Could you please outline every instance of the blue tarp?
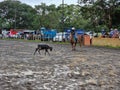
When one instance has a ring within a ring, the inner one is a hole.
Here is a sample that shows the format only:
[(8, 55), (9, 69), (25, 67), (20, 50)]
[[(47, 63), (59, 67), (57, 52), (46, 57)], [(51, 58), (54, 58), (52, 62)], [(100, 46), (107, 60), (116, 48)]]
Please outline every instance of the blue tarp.
[(82, 35), (86, 34), (85, 33), (85, 31), (81, 29), (76, 30), (76, 33)]
[[(86, 32), (82, 29), (76, 29), (75, 32), (76, 32), (75, 36), (78, 35), (84, 35), (85, 33)], [(66, 31), (65, 29), (66, 35), (67, 40), (68, 39), (71, 31), (71, 29), (67, 29)]]
[[(85, 31), (81, 29), (77, 29), (74, 31), (78, 34), (85, 34)], [(70, 34), (71, 30), (72, 29), (69, 29), (65, 31), (68, 33), (66, 34)]]
[(53, 29), (45, 29), (43, 26), (41, 29), (41, 32), (43, 36), (42, 38), (46, 38), (51, 39), (55, 36), (56, 36), (57, 30)]

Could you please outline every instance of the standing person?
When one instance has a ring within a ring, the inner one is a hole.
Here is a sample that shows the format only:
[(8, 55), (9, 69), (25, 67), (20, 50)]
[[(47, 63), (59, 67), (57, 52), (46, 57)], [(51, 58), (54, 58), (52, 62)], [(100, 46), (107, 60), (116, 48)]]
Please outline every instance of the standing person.
[(114, 34), (113, 28), (110, 29), (109, 37), (110, 37), (111, 39)]

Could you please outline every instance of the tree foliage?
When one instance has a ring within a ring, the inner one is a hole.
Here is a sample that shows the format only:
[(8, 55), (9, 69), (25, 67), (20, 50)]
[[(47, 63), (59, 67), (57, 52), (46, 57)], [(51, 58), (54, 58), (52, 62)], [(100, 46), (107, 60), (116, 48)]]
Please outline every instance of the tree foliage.
[[(120, 8), (120, 4), (119, 0), (79, 0), (79, 4), (83, 3), (85, 5), (80, 7), (82, 7), (81, 10), (84, 17), (85, 18), (89, 18), (91, 21), (93, 26), (97, 27), (100, 26), (107, 25), (105, 26), (109, 28), (108, 29), (112, 28), (115, 25), (119, 23), (119, 21), (118, 21), (113, 17), (117, 14), (119, 14), (119, 9), (117, 8)], [(118, 19), (118, 16), (117, 17)]]
[(54, 29), (58, 29), (59, 31), (63, 31), (64, 29), (69, 28), (72, 26), (83, 29), (87, 30), (91, 30), (98, 31), (102, 28), (120, 27), (120, 22), (118, 18), (120, 18), (120, 2), (119, 4), (118, 0), (78, 0), (78, 5), (76, 5), (70, 4), (72, 5), (62, 4), (56, 7), (54, 4), (50, 5), (46, 5), (45, 3), (41, 3), (40, 5), (36, 5), (34, 8), (28, 5), (16, 0), (6, 0), (2, 2), (0, 2), (0, 27), (3, 28), (7, 28), (32, 29), (39, 29), (42, 27), (50, 28)]
[[(9, 24), (5, 27), (12, 28), (28, 28), (28, 29), (33, 27), (32, 23), (31, 23), (34, 19), (34, 14), (35, 16), (36, 12), (31, 6), (24, 4), (20, 3), (22, 2), (11, 0), (7, 0), (0, 3), (0, 18), (2, 19), (2, 23), (6, 23)], [(6, 25), (2, 25), (3, 27)]]

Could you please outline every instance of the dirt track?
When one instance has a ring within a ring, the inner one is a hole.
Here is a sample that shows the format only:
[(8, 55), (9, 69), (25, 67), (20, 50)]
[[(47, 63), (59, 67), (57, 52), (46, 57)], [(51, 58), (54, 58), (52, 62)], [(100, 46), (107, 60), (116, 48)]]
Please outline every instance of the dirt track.
[(40, 56), (37, 52), (35, 56), (34, 57), (33, 53), (38, 43), (22, 42), (14, 41), (10, 41), (0, 40), (0, 90), (120, 90), (120, 49), (111, 49), (100, 47), (94, 47), (90, 46), (90, 47), (85, 46), (80, 48), (78, 45), (76, 51), (71, 51), (71, 46), (69, 45), (70, 44), (66, 45), (48, 44), (53, 47), (56, 49), (52, 51), (50, 56), (48, 55), (45, 56), (43, 52), (42, 51)]

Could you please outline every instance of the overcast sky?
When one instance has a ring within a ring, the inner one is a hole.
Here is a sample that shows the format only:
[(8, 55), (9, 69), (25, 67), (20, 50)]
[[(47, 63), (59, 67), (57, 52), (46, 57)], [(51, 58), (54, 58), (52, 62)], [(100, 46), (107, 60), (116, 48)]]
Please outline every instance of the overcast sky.
[[(18, 0), (21, 1), (23, 3), (25, 3), (32, 6), (33, 8), (35, 4), (36, 5), (40, 5), (42, 3), (46, 3), (46, 5), (56, 4), (55, 5), (57, 6), (61, 4), (62, 4), (62, 0)], [(69, 5), (72, 4), (77, 4), (77, 1), (79, 0), (64, 0), (64, 3)], [(0, 2), (3, 1), (5, 0), (0, 0)]]

